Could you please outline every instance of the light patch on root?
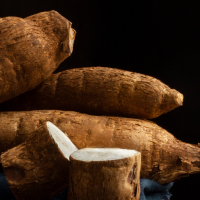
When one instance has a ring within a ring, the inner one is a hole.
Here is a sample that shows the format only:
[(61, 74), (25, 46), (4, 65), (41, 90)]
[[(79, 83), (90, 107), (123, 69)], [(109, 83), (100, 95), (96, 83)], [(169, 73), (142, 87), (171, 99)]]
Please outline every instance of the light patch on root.
[(52, 123), (50, 122), (46, 122), (49, 133), (57, 144), (58, 146), (58, 147), (67, 159), (69, 160), (69, 157), (73, 152), (78, 150), (77, 148), (67, 136), (57, 127)]
[(176, 104), (179, 106), (183, 105), (183, 95), (181, 93), (177, 92), (177, 93), (174, 97)]
[(138, 152), (134, 150), (123, 149), (117, 148), (85, 148), (75, 152), (71, 155), (74, 159), (84, 161), (103, 161), (114, 160), (123, 159), (129, 157), (131, 157), (137, 154)]

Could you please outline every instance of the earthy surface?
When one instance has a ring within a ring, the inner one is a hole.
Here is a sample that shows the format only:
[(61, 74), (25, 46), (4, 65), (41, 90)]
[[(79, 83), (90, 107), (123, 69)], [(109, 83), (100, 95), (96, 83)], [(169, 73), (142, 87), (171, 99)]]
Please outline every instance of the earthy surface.
[(200, 173), (200, 148), (196, 145), (188, 144), (177, 139), (171, 134), (151, 121), (136, 119), (118, 117), (96, 116), (81, 114), (76, 112), (64, 111), (55, 111), (36, 111), (0, 113), (0, 153), (19, 144), (26, 140), (30, 136), (34, 134), (39, 128), (41, 126), (41, 122), (50, 121), (62, 130), (72, 141), (77, 146), (78, 150), (86, 147), (99, 148), (115, 148), (132, 149), (141, 152), (142, 159), (141, 178), (148, 178), (163, 184), (176, 180), (191, 173)]
[(141, 74), (118, 69), (116, 69), (105, 67), (86, 67), (86, 68), (70, 69), (53, 75), (47, 80), (40, 84), (37, 88), (0, 105), (0, 110), (9, 111), (16, 110), (20, 111), (25, 110), (37, 110), (44, 109), (67, 110), (96, 115), (106, 115), (130, 117), (143, 118), (147, 119), (150, 118), (154, 118), (175, 108), (182, 105), (183, 99), (183, 95), (177, 91), (170, 88), (159, 80), (149, 76)]
[(26, 142), (19, 145), (5, 152), (1, 156), (1, 160), (4, 172), (8, 183), (11, 189), (17, 200), (29, 200), (46, 199), (50, 199), (55, 196), (64, 189), (68, 185), (69, 173), (69, 160), (62, 154), (57, 145), (50, 135), (47, 129), (45, 124), (41, 124), (39, 128)]
[(68, 199), (73, 200), (92, 200), (96, 199), (101, 200), (125, 199), (130, 200), (139, 200), (140, 194), (140, 179), (141, 157), (141, 153), (134, 151), (124, 149), (102, 148), (104, 149), (92, 148), (87, 148), (76, 151), (70, 157), (70, 177), (69, 194)]
[(73, 43), (75, 36), (75, 32), (71, 27), (71, 22), (66, 19), (56, 11), (50, 11), (48, 12), (42, 12), (28, 17), (24, 19), (17, 17), (10, 17), (0, 18), (0, 102), (8, 100), (34, 88), (51, 75), (62, 61), (71, 55), (73, 48)]

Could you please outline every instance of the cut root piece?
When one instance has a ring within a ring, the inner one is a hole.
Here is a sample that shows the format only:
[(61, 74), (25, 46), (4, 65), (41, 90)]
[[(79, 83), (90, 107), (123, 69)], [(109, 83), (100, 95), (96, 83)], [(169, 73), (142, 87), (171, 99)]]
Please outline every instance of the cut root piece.
[(101, 200), (126, 199), (139, 200), (140, 194), (140, 180), (141, 158), (141, 153), (134, 150), (121, 149), (117, 148), (87, 148), (76, 151), (70, 155), (70, 181), (68, 199), (73, 200), (81, 199), (82, 200), (92, 200), (96, 199)]
[(79, 150), (77, 148), (65, 134), (58, 128), (52, 123), (51, 122), (47, 122), (47, 127), (50, 135), (52, 136), (54, 140), (57, 144), (59, 148), (67, 159), (69, 160), (69, 157), (74, 151)]
[(4, 172), (6, 176), (7, 181), (11, 189), (17, 200), (30, 200), (47, 199), (51, 199), (64, 189), (68, 184), (69, 156), (73, 151), (78, 150), (67, 137), (66, 135), (50, 122), (42, 124), (39, 131), (23, 143), (5, 152), (1, 156), (1, 160)]

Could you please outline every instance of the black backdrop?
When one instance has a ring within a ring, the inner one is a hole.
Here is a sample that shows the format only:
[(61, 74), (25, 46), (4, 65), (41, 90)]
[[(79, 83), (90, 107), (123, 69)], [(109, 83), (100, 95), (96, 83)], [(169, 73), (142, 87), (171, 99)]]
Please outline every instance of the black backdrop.
[[(150, 0), (146, 1), (126, 0), (122, 1), (98, 0), (58, 0), (54, 1), (32, 0), (8, 0), (4, 1), (0, 0), (0, 17), (11, 16), (25, 17), (39, 12), (53, 10), (57, 11), (73, 23), (72, 26), (78, 32), (75, 41), (73, 54), (60, 65), (56, 72), (62, 71), (66, 69), (90, 66), (104, 66), (137, 72), (152, 76), (184, 94), (184, 105), (176, 109), (153, 120), (155, 122), (173, 134), (179, 139), (186, 142), (197, 144), (200, 140), (200, 136), (199, 132), (200, 126), (199, 118), (200, 111), (198, 103), (200, 99), (199, 81), (200, 41), (199, 36), (200, 24), (199, 20), (200, 16), (198, 1)], [(172, 199), (180, 200), (196, 199), (200, 194), (199, 186), (200, 184), (200, 174), (195, 174), (176, 182), (172, 189), (173, 196)]]

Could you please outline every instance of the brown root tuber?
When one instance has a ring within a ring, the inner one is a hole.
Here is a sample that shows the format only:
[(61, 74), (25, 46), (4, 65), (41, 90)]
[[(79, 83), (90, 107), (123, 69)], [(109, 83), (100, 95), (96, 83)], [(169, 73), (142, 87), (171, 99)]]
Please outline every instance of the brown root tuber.
[(200, 173), (200, 148), (196, 145), (188, 144), (177, 139), (171, 134), (154, 123), (146, 120), (106, 116), (92, 116), (90, 115), (67, 111), (37, 111), (15, 112), (8, 112), (0, 113), (0, 153), (21, 143), (36, 132), (39, 128), (42, 121), (50, 121), (68, 135), (68, 136), (77, 147), (78, 149), (87, 148), (113, 148), (132, 149), (141, 152), (142, 161), (141, 174), (141, 178), (148, 178), (163, 184), (171, 182), (176, 180), (183, 176), (187, 176), (192, 173)]
[(139, 200), (140, 194), (140, 179), (141, 157), (141, 153), (133, 150), (122, 149), (114, 148), (85, 148), (74, 152), (70, 155), (70, 176), (69, 183), (70, 181), (68, 199), (73, 200), (80, 200), (78, 199), (87, 200), (111, 200), (116, 199)]
[(0, 23), (0, 102), (8, 100), (25, 92), (33, 89), (50, 76), (60, 63), (70, 56), (73, 50), (73, 44), (75, 36), (75, 32), (71, 27), (71, 22), (55, 11), (51, 11), (47, 12), (42, 12), (28, 17), (24, 19), (17, 17), (9, 17), (1, 18)]
[(152, 77), (132, 72), (116, 69), (104, 67), (88, 67), (86, 68), (72, 69), (52, 75), (49, 79), (40, 84), (37, 88), (0, 105), (0, 110), (12, 111), (53, 109), (56, 110), (67, 110), (96, 115), (107, 115), (129, 117), (143, 118), (148, 119), (157, 117), (181, 105), (183, 100), (183, 95), (174, 89), (171, 89), (166, 85), (160, 81)]
[(4, 172), (8, 183), (11, 189), (17, 200), (29, 200), (50, 199), (57, 195), (60, 192), (68, 185), (69, 175), (69, 157), (71, 153), (78, 149), (74, 146), (66, 135), (51, 123), (47, 122), (48, 123), (41, 124), (40, 128), (29, 138), (23, 143), (5, 152), (1, 156), (1, 160)]

